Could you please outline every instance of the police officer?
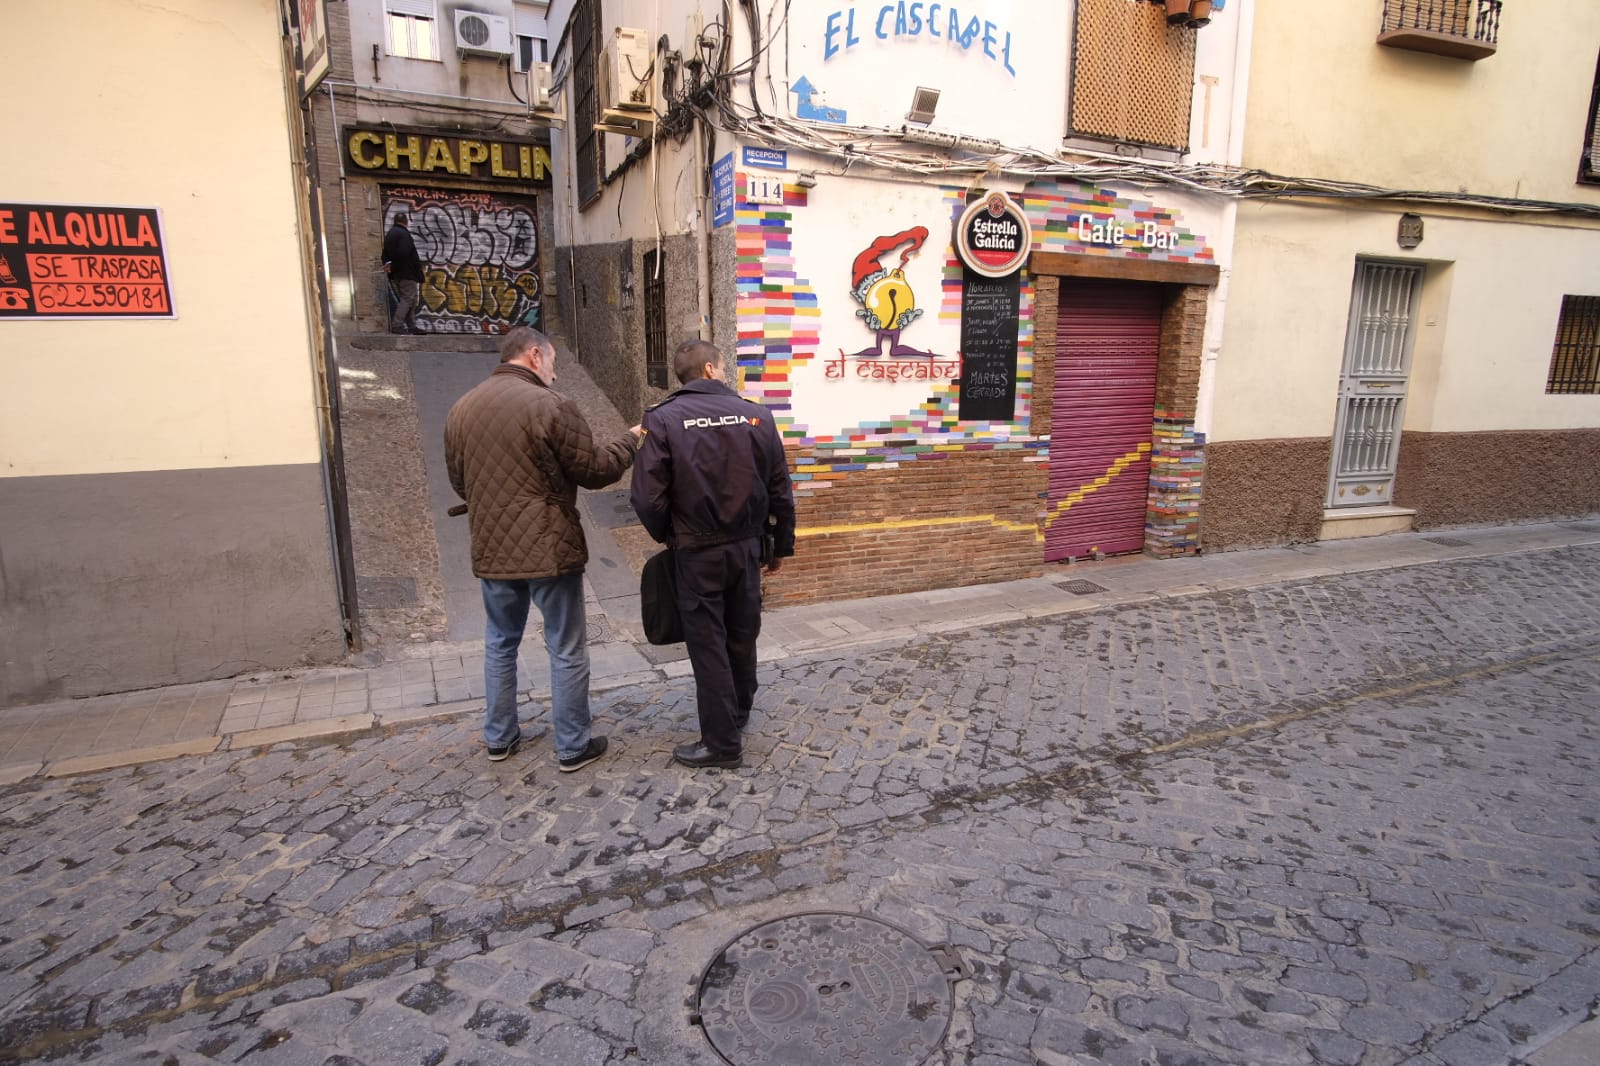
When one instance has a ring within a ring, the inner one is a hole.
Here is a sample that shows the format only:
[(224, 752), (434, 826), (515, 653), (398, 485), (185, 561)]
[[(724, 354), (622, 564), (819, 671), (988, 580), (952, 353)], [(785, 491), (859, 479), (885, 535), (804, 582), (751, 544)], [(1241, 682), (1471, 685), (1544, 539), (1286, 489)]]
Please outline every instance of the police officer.
[[(723, 380), (724, 362), (715, 346), (695, 339), (678, 346), (672, 366), (682, 388), (645, 413), (645, 433), (632, 474), (631, 503), (651, 537), (674, 548), (677, 600), (696, 685), (701, 740), (673, 748), (674, 760), (691, 768), (741, 766), (742, 735), (756, 695), (756, 649), (761, 621), (760, 569), (776, 573), (783, 558), (794, 554), (795, 512), (790, 477), (782, 443), (768, 409), (739, 397)], [(769, 557), (763, 561), (763, 536), (771, 537)]]

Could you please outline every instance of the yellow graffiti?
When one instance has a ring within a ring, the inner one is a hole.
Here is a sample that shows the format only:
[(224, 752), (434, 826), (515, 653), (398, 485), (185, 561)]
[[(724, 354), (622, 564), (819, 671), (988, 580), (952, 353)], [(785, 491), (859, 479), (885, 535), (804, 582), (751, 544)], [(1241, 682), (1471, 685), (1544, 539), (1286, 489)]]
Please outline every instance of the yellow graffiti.
[(539, 297), (540, 284), (537, 274), (527, 273), (509, 277), (498, 267), (468, 264), (450, 269), (432, 267), (426, 271), (421, 295), (424, 308), (433, 313), (445, 312), (508, 320), (512, 319), (520, 301)]
[(1105, 474), (1081, 486), (1058, 502), (1046, 516), (1043, 525), (1047, 528), (1066, 513), (1074, 505), (1108, 484), (1128, 466), (1137, 461), (1152, 450), (1149, 442), (1141, 442), (1134, 451), (1120, 457), (1113, 462)]

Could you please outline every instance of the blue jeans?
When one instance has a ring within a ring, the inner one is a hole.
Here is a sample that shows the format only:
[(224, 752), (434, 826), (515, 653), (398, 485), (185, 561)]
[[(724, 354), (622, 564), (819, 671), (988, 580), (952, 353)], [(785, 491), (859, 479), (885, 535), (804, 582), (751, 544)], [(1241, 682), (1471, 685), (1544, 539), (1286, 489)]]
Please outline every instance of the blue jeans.
[(570, 758), (584, 753), (590, 741), (589, 662), (582, 574), (578, 572), (540, 579), (481, 579), (486, 618), (485, 657), (486, 704), (485, 739), (490, 748), (507, 746), (519, 732), (516, 707), (517, 657), (531, 603), (537, 606), (544, 621), (545, 644), (551, 661), (552, 719), (558, 758)]

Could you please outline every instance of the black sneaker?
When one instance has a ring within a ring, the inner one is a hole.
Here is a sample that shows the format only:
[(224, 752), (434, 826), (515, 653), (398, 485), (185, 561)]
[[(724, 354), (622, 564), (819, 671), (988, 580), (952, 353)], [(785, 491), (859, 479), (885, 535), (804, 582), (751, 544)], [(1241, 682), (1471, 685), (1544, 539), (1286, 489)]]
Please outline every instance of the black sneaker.
[(498, 747), (488, 747), (488, 757), (490, 761), (501, 761), (506, 759), (518, 749), (521, 739), (520, 729), (507, 745)]
[(564, 773), (576, 771), (599, 759), (605, 752), (608, 746), (607, 738), (603, 736), (592, 736), (586, 748), (576, 756), (559, 759), (559, 770)]

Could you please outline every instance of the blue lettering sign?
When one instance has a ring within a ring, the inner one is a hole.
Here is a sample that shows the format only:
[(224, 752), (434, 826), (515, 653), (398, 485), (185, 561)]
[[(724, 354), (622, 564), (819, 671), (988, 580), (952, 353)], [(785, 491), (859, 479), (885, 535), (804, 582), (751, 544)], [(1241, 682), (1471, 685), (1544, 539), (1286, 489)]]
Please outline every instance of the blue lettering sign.
[(787, 152), (783, 149), (776, 149), (747, 146), (743, 148), (743, 161), (746, 166), (774, 169), (787, 169)]
[[(1014, 78), (1017, 73), (1011, 61), (1012, 32), (1002, 24), (972, 16), (963, 23), (963, 16), (957, 6), (923, 0), (895, 0), (891, 3), (881, 3), (872, 17), (872, 34), (877, 40), (886, 41), (918, 38), (924, 35), (945, 40), (965, 51), (970, 50), (981, 41), (984, 57), (999, 63)], [(856, 8), (852, 6), (832, 12), (825, 17), (823, 40), (824, 62), (860, 43), (854, 28)]]
[(735, 178), (733, 153), (729, 152), (714, 163), (712, 177), (714, 202), (713, 207), (713, 227), (719, 227), (732, 221), (734, 216), (734, 194)]

